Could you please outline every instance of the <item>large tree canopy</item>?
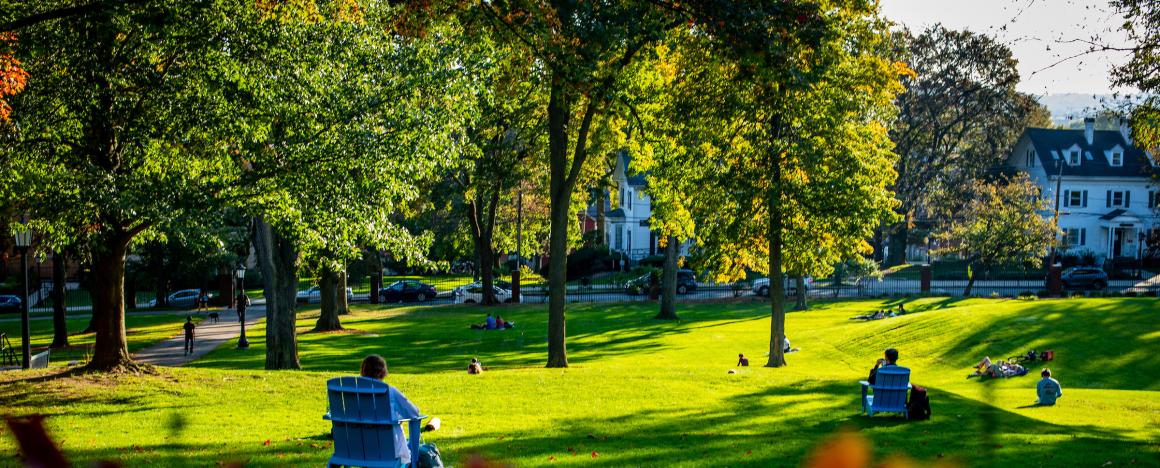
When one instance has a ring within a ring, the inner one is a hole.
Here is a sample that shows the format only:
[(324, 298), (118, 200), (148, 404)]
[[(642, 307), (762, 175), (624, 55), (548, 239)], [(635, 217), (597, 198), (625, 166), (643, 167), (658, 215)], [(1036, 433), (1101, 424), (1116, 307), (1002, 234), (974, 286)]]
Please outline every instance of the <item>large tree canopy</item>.
[[(186, 216), (201, 215), (222, 204), (222, 195), (235, 181), (236, 158), (221, 149), (216, 131), (226, 124), (224, 87), (207, 86), (227, 60), (229, 45), (239, 40), (236, 21), (246, 18), (246, 8), (197, 2), (158, 1), (112, 6), (86, 14), (39, 22), (21, 29), (17, 54), (30, 76), (29, 87), (12, 98), (12, 124), (6, 127), (1, 151), (5, 204), (19, 205), (32, 214), (38, 231), (55, 243), (75, 245), (90, 257), (93, 268), (93, 313), (97, 335), (91, 365), (96, 368), (113, 368), (130, 363), (125, 345), (123, 277), (125, 258), (131, 241), (145, 230), (160, 229)], [(32, 14), (28, 9), (61, 6), (68, 2), (44, 2), (15, 8), (9, 15)]]
[(910, 225), (915, 218), (936, 218), (946, 215), (944, 208), (969, 195), (962, 190), (984, 171), (1000, 161), (1023, 130), (1028, 114), (1038, 106), (1033, 99), (1015, 90), (1020, 78), (1010, 49), (988, 36), (966, 31), (955, 31), (936, 25), (916, 36), (906, 31), (896, 33), (898, 54), (916, 73), (904, 81), (907, 90), (898, 98), (899, 118), (890, 130), (899, 157), (896, 167), (898, 177), (894, 185), (904, 220), (891, 228), (887, 264), (904, 262)]

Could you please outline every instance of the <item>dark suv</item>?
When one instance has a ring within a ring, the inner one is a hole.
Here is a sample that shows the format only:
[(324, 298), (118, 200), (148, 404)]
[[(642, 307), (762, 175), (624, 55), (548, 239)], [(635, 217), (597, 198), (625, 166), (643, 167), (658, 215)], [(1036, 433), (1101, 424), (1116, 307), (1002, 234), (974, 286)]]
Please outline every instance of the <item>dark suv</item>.
[[(685, 269), (677, 270), (677, 281), (676, 292), (679, 294), (685, 294), (697, 289), (696, 278), (692, 270)], [(628, 282), (625, 286), (627, 294), (638, 294), (647, 292), (649, 285), (649, 275), (647, 274)], [(659, 277), (658, 280), (663, 280), (663, 273), (658, 273)]]
[(1088, 288), (1096, 290), (1101, 290), (1107, 287), (1108, 281), (1108, 274), (1101, 269), (1094, 267), (1073, 267), (1063, 272), (1061, 279), (1064, 287), (1070, 289), (1081, 289)]

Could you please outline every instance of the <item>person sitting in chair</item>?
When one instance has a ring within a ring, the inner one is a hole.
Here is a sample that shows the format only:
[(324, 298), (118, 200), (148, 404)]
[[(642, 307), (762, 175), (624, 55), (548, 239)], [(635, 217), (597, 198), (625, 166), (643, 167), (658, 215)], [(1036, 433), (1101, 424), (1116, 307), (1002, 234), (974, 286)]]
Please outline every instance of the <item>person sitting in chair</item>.
[(871, 385), (875, 385), (878, 370), (880, 367), (895, 366), (899, 356), (898, 350), (891, 348), (887, 348), (884, 353), (884, 358), (879, 358), (874, 366), (871, 370), (867, 380)]
[[(393, 385), (387, 385), (391, 402), (391, 418), (397, 420), (418, 418), (421, 414), (418, 408), (411, 402)], [(387, 374), (387, 364), (381, 356), (372, 354), (368, 356), (362, 361), (360, 376), (384, 381)], [(395, 452), (399, 457), (400, 462), (405, 465), (411, 463), (411, 454), (401, 425), (394, 425), (394, 438)], [(426, 430), (432, 430), (438, 426), (438, 418), (432, 418)], [(425, 445), (420, 445), (421, 451), (425, 449)]]

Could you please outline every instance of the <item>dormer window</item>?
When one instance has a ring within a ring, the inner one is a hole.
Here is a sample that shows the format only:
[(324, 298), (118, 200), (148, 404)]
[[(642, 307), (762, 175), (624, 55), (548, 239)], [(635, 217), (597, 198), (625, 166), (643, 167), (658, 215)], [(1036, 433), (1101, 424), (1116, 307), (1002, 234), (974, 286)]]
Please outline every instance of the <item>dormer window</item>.
[(1028, 149), (1026, 153), (1026, 167), (1035, 167), (1035, 163), (1036, 155), (1034, 149)]
[(1123, 153), (1116, 151), (1111, 153), (1110, 158), (1110, 165), (1114, 167), (1119, 167), (1123, 165)]
[(1072, 150), (1067, 152), (1067, 160), (1069, 165), (1074, 166), (1079, 166), (1081, 163), (1081, 154), (1079, 150)]

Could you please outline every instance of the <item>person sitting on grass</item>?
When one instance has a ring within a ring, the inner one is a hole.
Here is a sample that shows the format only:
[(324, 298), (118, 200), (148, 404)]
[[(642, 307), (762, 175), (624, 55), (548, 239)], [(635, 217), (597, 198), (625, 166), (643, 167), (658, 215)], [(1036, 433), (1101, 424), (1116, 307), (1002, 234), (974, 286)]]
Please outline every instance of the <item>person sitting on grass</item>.
[(495, 329), (502, 330), (506, 328), (506, 323), (503, 319), (502, 317), (497, 315), (495, 321)]
[(898, 350), (891, 348), (887, 348), (884, 353), (884, 358), (879, 358), (870, 372), (867, 381), (873, 386), (876, 382), (876, 378), (879, 367), (895, 366), (899, 356)]
[(974, 377), (978, 376), (982, 377), (1001, 378), (1025, 375), (1028, 371), (1021, 365), (1000, 360), (996, 362), (991, 361), (987, 356), (975, 366), (975, 372), (967, 377)]
[(745, 367), (749, 366), (749, 360), (744, 355), (739, 353), (739, 360), (736, 366), (740, 366)]
[[(392, 420), (414, 419), (421, 416), (419, 409), (402, 394), (395, 386), (388, 385), (389, 396), (391, 403), (391, 412), (390, 416)], [(381, 356), (373, 354), (368, 356), (361, 362), (360, 376), (384, 381), (387, 374), (387, 364)], [(393, 429), (395, 452), (398, 456), (401, 463), (407, 466), (411, 461), (411, 453), (401, 425), (395, 425)], [(432, 430), (439, 425), (438, 418), (432, 418), (425, 430)], [(422, 453), (428, 447), (424, 444), (419, 446)], [(424, 456), (420, 452), (419, 457)]]
[(1052, 375), (1050, 369), (1044, 368), (1041, 373), (1041, 379), (1037, 384), (1037, 391), (1038, 397), (1037, 404), (1041, 405), (1050, 406), (1055, 404), (1057, 399), (1062, 396), (1062, 390), (1059, 382), (1051, 377)]
[(491, 330), (492, 330), (496, 329), (496, 325), (497, 323), (494, 317), (489, 313), (486, 318), (486, 329)]
[(481, 362), (477, 358), (473, 357), (467, 369), (468, 374), (475, 375), (480, 374), (484, 371)]

